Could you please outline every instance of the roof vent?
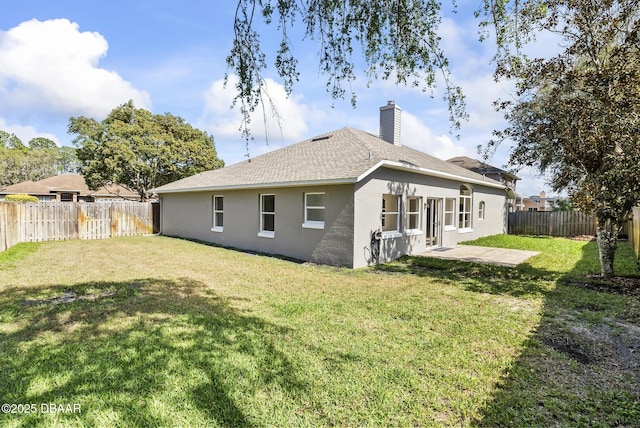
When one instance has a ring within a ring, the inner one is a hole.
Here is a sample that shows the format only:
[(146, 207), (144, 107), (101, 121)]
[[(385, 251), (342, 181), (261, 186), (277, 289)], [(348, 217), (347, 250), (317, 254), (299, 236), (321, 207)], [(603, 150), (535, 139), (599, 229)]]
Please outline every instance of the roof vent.
[(318, 137), (312, 139), (311, 141), (316, 142), (314, 141), (318, 141), (325, 140), (331, 138), (332, 135), (328, 135), (324, 136)]

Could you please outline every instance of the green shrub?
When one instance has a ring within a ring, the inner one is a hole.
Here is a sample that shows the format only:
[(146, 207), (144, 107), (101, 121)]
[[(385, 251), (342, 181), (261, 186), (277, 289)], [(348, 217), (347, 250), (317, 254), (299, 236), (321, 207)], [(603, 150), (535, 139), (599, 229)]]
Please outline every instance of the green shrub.
[(31, 202), (38, 202), (39, 200), (37, 197), (25, 194), (14, 194), (10, 195), (6, 195), (3, 201), (10, 202), (26, 203)]

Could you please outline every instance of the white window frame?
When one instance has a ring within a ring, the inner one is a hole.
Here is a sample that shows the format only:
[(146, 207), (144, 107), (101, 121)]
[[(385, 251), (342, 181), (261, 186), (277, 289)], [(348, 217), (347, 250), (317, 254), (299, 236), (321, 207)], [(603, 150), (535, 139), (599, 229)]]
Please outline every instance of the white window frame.
[[(223, 232), (224, 218), (224, 197), (221, 195), (213, 195), (212, 198), (212, 212), (213, 214), (211, 231), (216, 232)], [(216, 198), (222, 200), (222, 209), (217, 209)], [(217, 214), (222, 214), (222, 224), (217, 224)]]
[(485, 201), (480, 201), (478, 211), (478, 218), (479, 220), (483, 220), (485, 219), (486, 211), (486, 206)]
[(460, 234), (461, 233), (468, 233), (473, 231), (472, 226), (472, 201), (472, 197), (473, 193), (472, 188), (468, 185), (460, 185), (459, 207), (458, 224)]
[[(309, 210), (314, 210), (318, 211), (322, 210), (323, 214), (325, 213), (326, 203), (326, 192), (310, 192), (308, 193), (304, 193), (304, 221), (302, 225), (303, 228), (316, 229), (324, 229), (325, 225), (325, 221), (309, 220), (308, 218)], [(323, 195), (323, 205), (309, 205), (307, 197), (311, 195)]]
[[(381, 221), (382, 239), (401, 237), (403, 235), (400, 231), (400, 206), (401, 196), (396, 194), (382, 194), (382, 209), (380, 217)], [(388, 211), (391, 207), (386, 207), (386, 201), (385, 197), (391, 197), (395, 198), (396, 202), (395, 211)], [(385, 224), (389, 216), (395, 216), (395, 229), (389, 229), (385, 230)]]
[[(276, 219), (275, 214), (275, 194), (260, 194), (260, 200), (259, 198), (260, 206), (260, 230), (258, 234), (259, 237), (271, 238), (275, 238), (275, 223)], [(273, 215), (273, 230), (264, 230), (264, 215)], [(264, 211), (264, 198), (272, 195), (273, 199), (273, 211)]]
[[(414, 196), (407, 196), (406, 201), (405, 226), (405, 235), (410, 236), (414, 235), (418, 235), (422, 233), (422, 197)], [(411, 220), (410, 221), (411, 216), (416, 217), (415, 223), (415, 227), (410, 228)], [(416, 200), (416, 211), (411, 211), (411, 201)]]
[[(455, 222), (456, 218), (456, 198), (445, 198), (444, 215), (444, 223), (445, 231), (456, 230)], [(451, 206), (449, 207), (449, 202)], [(448, 208), (451, 208), (450, 211)]]

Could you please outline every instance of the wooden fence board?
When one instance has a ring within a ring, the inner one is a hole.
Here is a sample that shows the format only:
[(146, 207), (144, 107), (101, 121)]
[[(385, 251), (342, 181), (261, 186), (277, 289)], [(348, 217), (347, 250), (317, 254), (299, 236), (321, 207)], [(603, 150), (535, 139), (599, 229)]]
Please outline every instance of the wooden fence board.
[(20, 242), (20, 231), (16, 219), (20, 217), (20, 212), (17, 205), (13, 204), (0, 204), (0, 251), (3, 251)]
[(520, 211), (509, 213), (508, 224), (508, 234), (531, 235), (541, 235), (565, 237), (585, 235), (596, 235), (596, 230), (595, 223), (592, 216), (578, 211)]
[(634, 207), (633, 210), (633, 215), (632, 219), (629, 223), (629, 240), (635, 253), (637, 258), (640, 258), (640, 207)]
[[(583, 236), (581, 235), (595, 236), (597, 232), (595, 220), (593, 216), (582, 212), (574, 211), (520, 211), (508, 213), (508, 233), (519, 235), (541, 235), (562, 237)], [(621, 237), (629, 236), (631, 241), (632, 225), (630, 224), (621, 231)], [(637, 212), (633, 218), (640, 216), (640, 208), (636, 208)], [(640, 235), (640, 222), (636, 228)]]
[(119, 236), (125, 236), (144, 235), (153, 233), (153, 213), (151, 203), (146, 202), (118, 201), (92, 203), (76, 202), (47, 202), (22, 204), (6, 202), (0, 202), (0, 252), (20, 242), (37, 242), (57, 240), (84, 239), (102, 239)]

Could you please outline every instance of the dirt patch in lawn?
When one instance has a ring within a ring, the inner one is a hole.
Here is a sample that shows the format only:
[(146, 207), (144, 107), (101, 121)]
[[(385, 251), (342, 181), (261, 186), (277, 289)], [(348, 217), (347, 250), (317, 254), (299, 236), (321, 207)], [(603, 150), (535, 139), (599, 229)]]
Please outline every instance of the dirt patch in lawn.
[(632, 370), (637, 371), (640, 367), (640, 327), (628, 322), (617, 319), (605, 318), (602, 323), (594, 324), (580, 320), (576, 317), (568, 314), (564, 314), (550, 324), (560, 324), (561, 328), (542, 328), (540, 332), (542, 342), (556, 351), (566, 355), (571, 359), (583, 365), (597, 365), (614, 370)]
[(588, 281), (582, 282), (570, 282), (571, 285), (601, 292), (614, 293), (629, 296), (640, 296), (640, 278), (634, 277), (616, 277), (604, 279), (599, 275), (590, 275), (587, 277)]
[(597, 274), (589, 277), (591, 281), (581, 282), (569, 282), (568, 284), (578, 287), (600, 292), (613, 293), (626, 296), (627, 300), (626, 308), (622, 312), (618, 314), (617, 318), (624, 322), (630, 323), (630, 325), (640, 326), (640, 278), (630, 277), (616, 277), (603, 280), (599, 280)]
[(583, 241), (588, 242), (597, 240), (596, 239), (596, 237), (592, 235), (576, 235), (568, 238), (575, 241)]
[[(538, 327), (537, 338), (547, 349), (555, 351), (549, 361), (542, 373), (542, 383), (551, 389), (571, 391), (599, 391), (612, 394), (627, 390), (640, 401), (640, 278), (628, 277), (618, 277), (607, 279), (591, 276), (582, 281), (566, 283), (571, 287), (615, 295), (624, 296), (625, 304), (619, 305), (598, 295), (573, 299), (567, 306), (564, 299), (549, 302), (543, 323)], [(569, 292), (566, 297), (574, 295)]]

